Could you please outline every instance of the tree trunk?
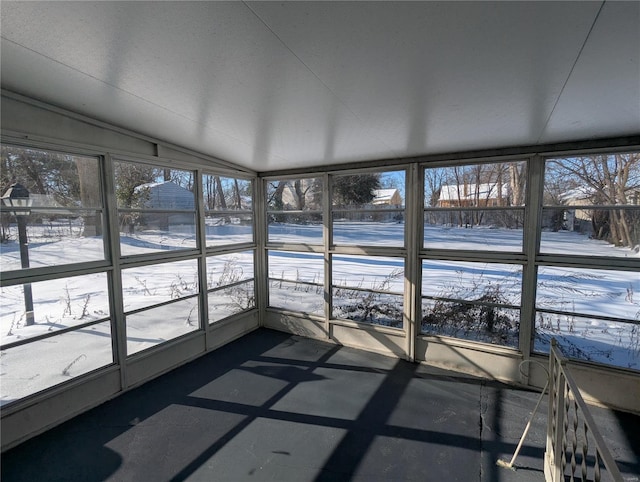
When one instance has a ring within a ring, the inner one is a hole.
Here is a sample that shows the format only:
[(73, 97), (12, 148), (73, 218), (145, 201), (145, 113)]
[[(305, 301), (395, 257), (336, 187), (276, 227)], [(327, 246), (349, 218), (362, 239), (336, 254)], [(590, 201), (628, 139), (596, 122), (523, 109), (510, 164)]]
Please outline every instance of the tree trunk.
[(242, 201), (239, 187), (237, 179), (234, 179), (234, 185), (235, 191), (234, 191), (236, 199), (236, 209), (240, 210), (241, 208), (242, 210)]
[[(97, 164), (94, 160), (86, 161), (82, 159), (77, 159), (76, 162), (79, 180), (81, 202), (83, 207), (97, 207), (102, 205), (100, 197), (100, 177), (96, 169)], [(85, 237), (102, 236), (102, 216), (91, 211), (87, 211), (89, 213), (84, 216), (84, 230), (83, 234)]]
[(296, 180), (294, 183), (294, 197), (296, 201), (296, 206), (298, 210), (304, 210), (306, 203), (305, 194), (302, 189), (301, 180)]
[(280, 181), (277, 186), (272, 197), (273, 203), (275, 210), (281, 210), (284, 208), (283, 197), (284, 190), (286, 185), (286, 181)]
[(207, 209), (211, 210), (215, 210), (215, 190), (212, 176), (206, 176), (206, 184), (205, 188), (206, 198), (206, 203)]
[(522, 175), (521, 168), (519, 169), (518, 163), (509, 163), (509, 179), (511, 188), (512, 196), (512, 205), (517, 206), (521, 206), (523, 203), (524, 179)]
[(228, 209), (227, 208), (226, 202), (220, 178), (219, 176), (215, 176), (214, 183), (215, 181), (216, 190), (219, 201), (218, 200), (220, 207), (224, 210)]

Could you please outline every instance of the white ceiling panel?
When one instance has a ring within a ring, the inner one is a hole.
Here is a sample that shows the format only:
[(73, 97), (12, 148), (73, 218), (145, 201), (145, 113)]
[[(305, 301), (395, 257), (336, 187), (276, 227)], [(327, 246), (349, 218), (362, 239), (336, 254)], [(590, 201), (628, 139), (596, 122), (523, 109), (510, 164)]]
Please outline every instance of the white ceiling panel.
[(576, 3), (479, 2), (465, 3), (380, 2), (368, 3), (297, 3), (253, 2), (249, 5), (265, 22), (362, 122), (396, 152), (415, 154), (501, 145), (528, 144), (537, 142), (599, 8), (596, 2)]
[(640, 133), (640, 2), (606, 2), (599, 16), (560, 98), (547, 127), (541, 138), (541, 142), (555, 142), (567, 139), (629, 135)]
[(599, 2), (11, 2), (0, 3), (2, 18), (2, 87), (259, 171), (474, 149), (490, 148), (640, 133), (640, 106), (633, 105), (640, 93), (638, 77), (638, 4), (606, 4), (598, 16)]

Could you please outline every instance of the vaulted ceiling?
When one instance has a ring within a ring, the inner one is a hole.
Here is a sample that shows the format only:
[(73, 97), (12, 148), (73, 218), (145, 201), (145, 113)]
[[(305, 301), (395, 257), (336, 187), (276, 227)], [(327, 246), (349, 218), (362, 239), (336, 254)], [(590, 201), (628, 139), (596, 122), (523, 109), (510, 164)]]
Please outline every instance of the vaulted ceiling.
[(3, 88), (260, 171), (460, 151), (640, 134), (640, 2), (120, 2), (1, 2), (1, 80)]

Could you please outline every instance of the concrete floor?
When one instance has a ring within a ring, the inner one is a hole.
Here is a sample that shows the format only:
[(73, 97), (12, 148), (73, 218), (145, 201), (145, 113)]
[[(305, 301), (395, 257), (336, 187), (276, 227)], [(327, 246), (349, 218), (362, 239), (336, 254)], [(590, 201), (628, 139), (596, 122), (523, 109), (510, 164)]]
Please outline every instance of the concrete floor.
[[(1, 455), (1, 481), (243, 481), (262, 480), (291, 481), (388, 480), (459, 481), (541, 481), (546, 419), (546, 399), (542, 404), (513, 471), (495, 466), (498, 459), (510, 459), (539, 394), (341, 346), (262, 329), (100, 406)], [(610, 444), (627, 481), (640, 480), (640, 417), (600, 409), (593, 412), (606, 439)]]

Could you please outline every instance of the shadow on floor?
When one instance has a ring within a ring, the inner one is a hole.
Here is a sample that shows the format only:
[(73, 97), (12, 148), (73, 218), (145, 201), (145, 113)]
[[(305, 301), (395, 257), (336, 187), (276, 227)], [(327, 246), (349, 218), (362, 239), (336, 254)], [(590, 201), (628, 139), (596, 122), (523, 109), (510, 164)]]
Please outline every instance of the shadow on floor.
[[(495, 466), (497, 458), (510, 458), (539, 394), (362, 351), (261, 329), (98, 407), (2, 454), (2, 481), (103, 480), (131, 481), (248, 480), (336, 481), (340, 480), (527, 481), (542, 480), (542, 457), (545, 439), (546, 407), (542, 407), (517, 461), (518, 473)], [(623, 421), (629, 426), (640, 426), (637, 418)], [(628, 442), (637, 441), (637, 430)], [(627, 467), (636, 470), (633, 460)]]

